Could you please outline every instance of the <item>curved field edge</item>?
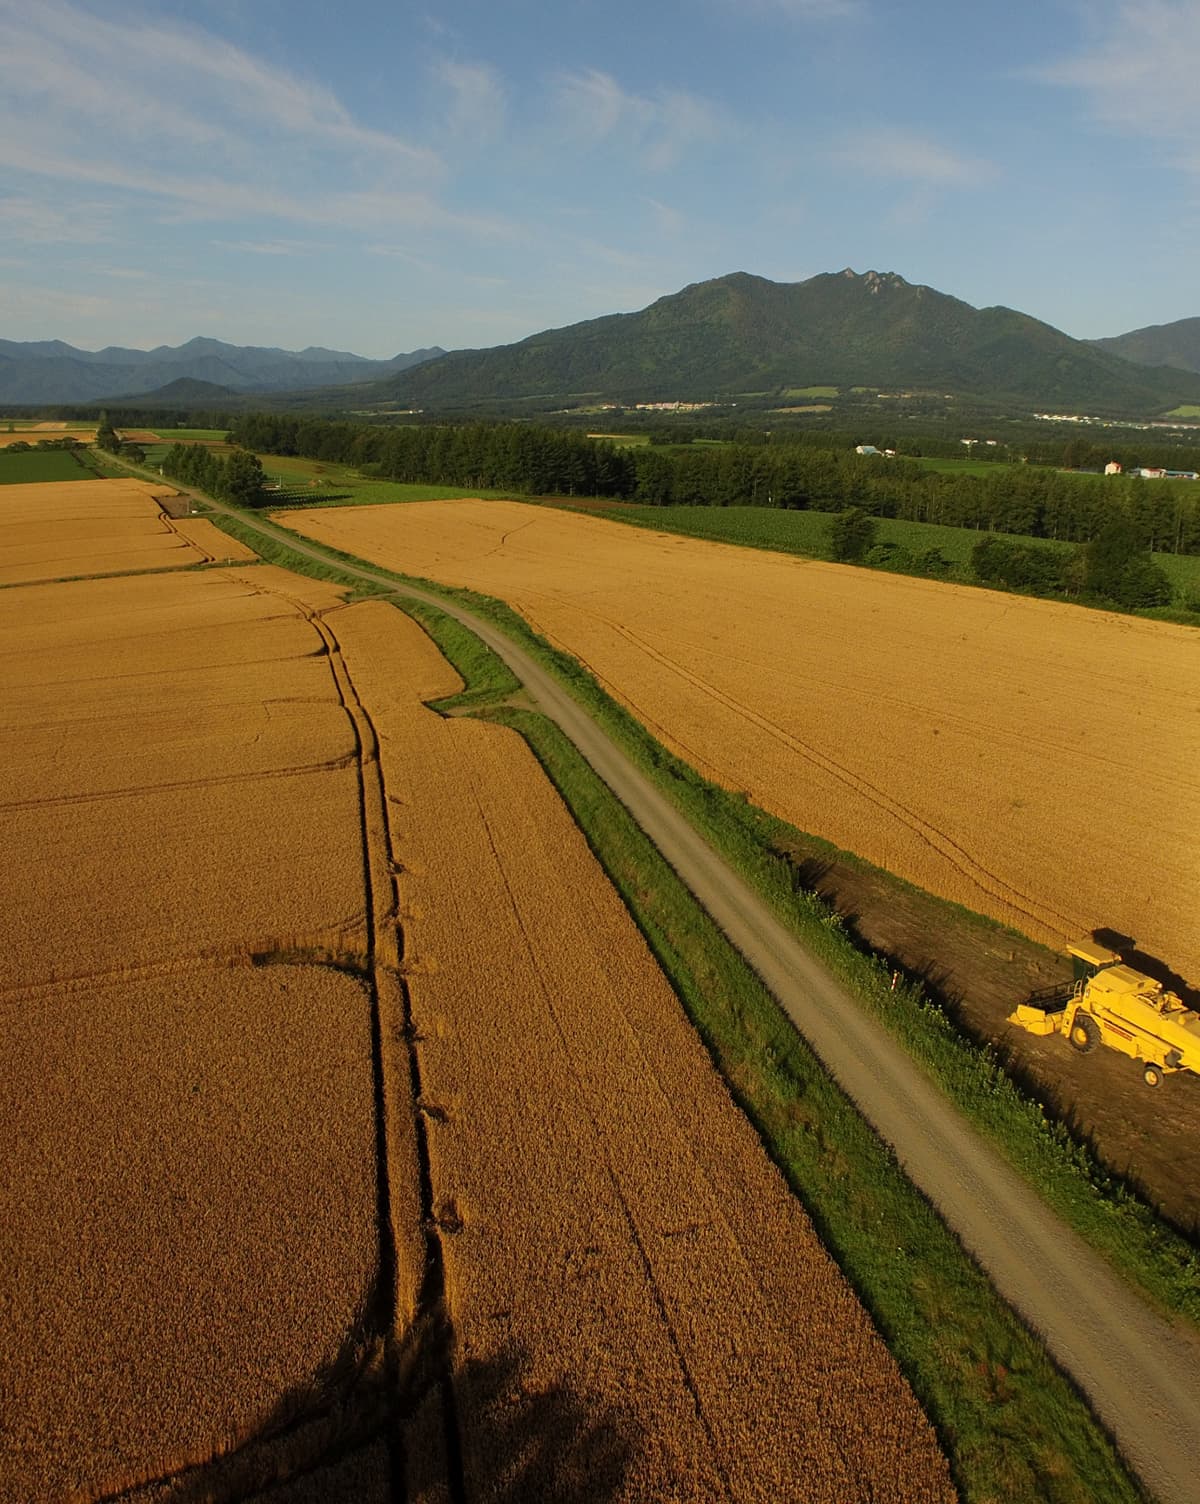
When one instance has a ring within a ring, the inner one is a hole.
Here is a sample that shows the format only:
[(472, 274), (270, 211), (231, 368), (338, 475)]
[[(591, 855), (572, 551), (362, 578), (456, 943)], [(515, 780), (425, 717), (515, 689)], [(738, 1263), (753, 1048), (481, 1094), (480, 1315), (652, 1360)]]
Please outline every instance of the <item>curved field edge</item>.
[[(492, 597), (397, 573), (308, 539), (330, 559), (325, 579), (339, 578), (335, 560), (462, 605), (518, 643), (558, 679), (656, 786), (694, 822), (816, 957), (845, 985), (924, 1068), (946, 1095), (1060, 1217), (1104, 1256), (1125, 1280), (1167, 1313), (1200, 1322), (1200, 1250), (1169, 1224), (1062, 1123), (1013, 1081), (994, 1050), (965, 1038), (946, 1013), (913, 984), (892, 985), (892, 968), (883, 958), (863, 953), (822, 899), (801, 886), (796, 865), (785, 848), (803, 834), (739, 796), (709, 782), (668, 751), (574, 659), (545, 642), (509, 605)], [(266, 537), (239, 519), (213, 514), (213, 521), (275, 562), (304, 574), (321, 569), (290, 548), (284, 537)], [(357, 589), (362, 584), (343, 574), (341, 581)]]
[(855, 1288), (934, 1424), (963, 1498), (983, 1501), (1007, 1494), (1025, 1499), (1134, 1499), (1142, 1497), (1112, 1444), (1082, 1399), (1007, 1305), (793, 1028), (761, 980), (719, 930), (626, 810), (557, 726), (538, 713), (503, 705), (515, 682), (508, 668), (463, 625), (425, 603), (393, 602), (417, 620), (464, 679), (464, 693), (429, 703), (442, 714), (468, 709), (520, 732), (544, 769), (644, 936), (732, 1093), (814, 1222), (821, 1239)]

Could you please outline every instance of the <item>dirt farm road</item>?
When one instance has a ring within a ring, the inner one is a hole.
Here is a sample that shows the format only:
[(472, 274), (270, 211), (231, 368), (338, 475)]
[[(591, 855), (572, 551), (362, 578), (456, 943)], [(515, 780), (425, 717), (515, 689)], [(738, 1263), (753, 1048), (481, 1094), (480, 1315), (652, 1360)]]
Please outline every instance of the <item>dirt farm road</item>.
[(1200, 1454), (1200, 1335), (1151, 1311), (1028, 1187), (950, 1105), (917, 1066), (806, 951), (695, 828), (664, 798), (545, 670), (504, 635), (457, 604), (336, 559), (287, 530), (198, 496), (205, 506), (231, 515), (307, 557), (437, 607), (470, 628), (512, 668), (538, 709), (558, 724), (627, 808), (715, 921), (765, 981), (805, 1039), (897, 1157), (899, 1162), (1088, 1399), (1143, 1482), (1162, 1504), (1196, 1504), (1196, 1459)]

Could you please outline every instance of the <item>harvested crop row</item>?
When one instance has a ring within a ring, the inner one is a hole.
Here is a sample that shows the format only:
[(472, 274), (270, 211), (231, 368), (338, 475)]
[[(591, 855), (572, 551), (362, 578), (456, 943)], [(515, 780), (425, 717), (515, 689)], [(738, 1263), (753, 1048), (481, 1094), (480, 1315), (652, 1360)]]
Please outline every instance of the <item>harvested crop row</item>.
[(794, 1496), (798, 1478), (812, 1501), (952, 1499), (954, 1493), (930, 1427), (890, 1355), (728, 1093), (622, 905), (530, 753), (513, 734), (488, 725), (439, 719), (416, 702), (458, 686), (422, 632), (388, 606), (366, 602), (336, 615), (336, 635), (359, 692), (371, 705), (380, 740), (400, 882), (405, 949), (451, 1315), (459, 1338), (455, 1383), (468, 1495), (475, 1500), (570, 1497), (776, 1500)]
[(1194, 980), (1200, 978), (1200, 945), (1194, 923), (1200, 892), (1194, 833), (1200, 822), (1200, 635), (1187, 628), (631, 529), (597, 518), (502, 502), (450, 501), (292, 513), (279, 520), (311, 537), (408, 573), (498, 595), (514, 604), (535, 628), (584, 662), (657, 736), (699, 770), (793, 823), (935, 892), (1053, 944), (1102, 925), (1125, 931)]

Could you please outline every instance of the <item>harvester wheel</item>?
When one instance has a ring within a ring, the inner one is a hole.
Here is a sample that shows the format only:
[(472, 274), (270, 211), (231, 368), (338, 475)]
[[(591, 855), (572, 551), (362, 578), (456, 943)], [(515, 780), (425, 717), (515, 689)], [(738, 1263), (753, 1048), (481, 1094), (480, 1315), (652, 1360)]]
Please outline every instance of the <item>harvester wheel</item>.
[(1161, 1067), (1153, 1063), (1146, 1063), (1143, 1072), (1143, 1079), (1146, 1085), (1153, 1088), (1161, 1085), (1164, 1073)]
[(1070, 1042), (1076, 1050), (1082, 1054), (1091, 1053), (1100, 1042), (1100, 1030), (1094, 1019), (1083, 1013), (1077, 1015), (1072, 1023), (1069, 1036)]

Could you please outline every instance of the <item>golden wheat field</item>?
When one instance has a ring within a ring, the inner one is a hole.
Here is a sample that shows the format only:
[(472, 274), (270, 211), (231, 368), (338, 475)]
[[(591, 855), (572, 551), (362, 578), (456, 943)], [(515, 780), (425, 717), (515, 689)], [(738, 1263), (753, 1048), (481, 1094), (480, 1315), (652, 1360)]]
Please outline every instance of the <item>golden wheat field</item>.
[(132, 479), (20, 484), (4, 487), (0, 502), (0, 586), (125, 571), (185, 567), (215, 560), (249, 561), (256, 556), (203, 518), (170, 519), (155, 499), (170, 488)]
[(929, 890), (1055, 945), (1101, 925), (1124, 932), (1195, 982), (1200, 976), (1200, 633), (1188, 628), (974, 589), (866, 571), (625, 527), (610, 521), (514, 503), (465, 500), (291, 513), (278, 519), (308, 536), (405, 572), (503, 597), (551, 641), (577, 657), (665, 743), (701, 772), (784, 818)]
[(955, 1494), (931, 1429), (882, 1341), (724, 1086), (637, 930), (523, 741), (503, 728), (433, 715), (419, 701), (460, 686), (418, 626), (384, 603), (362, 603), (331, 618), (346, 666), (378, 730), (404, 936), (404, 964), (419, 1047), (435, 1213), (443, 1232), (448, 1300), (457, 1339), (455, 1389), (468, 1496), (474, 1500), (585, 1497), (589, 1487), (607, 1500), (793, 1498), (800, 1478), (808, 1500), (950, 1500)]
[(48, 438), (59, 439), (72, 438), (84, 443), (94, 442), (96, 435), (96, 428), (68, 428), (65, 423), (44, 422), (11, 431), (0, 431), (0, 448), (15, 443), (35, 443), (40, 439)]
[(368, 926), (355, 736), (312, 613), (340, 603), (330, 588), (262, 567), (17, 587), (0, 592), (0, 721), (7, 753), (0, 805), (5, 943), (0, 959), (1, 1136), (0, 1259), (7, 1274), (0, 1312), (0, 1498), (7, 1504), (106, 1496), (242, 1444), (305, 1408), (322, 1373), (347, 1371), (370, 1338), (367, 1310), (379, 1278), (371, 998), (358, 979), (302, 959), (366, 954)]
[(356, 1356), (359, 1326), (375, 1280), (373, 1123), (367, 994), (354, 980), (324, 968), (204, 968), (144, 980), (98, 981), (84, 990), (0, 998), (6, 1068), (0, 1075), (0, 1120), (6, 1143), (0, 1262), (5, 1270), (4, 1362), (0, 1371), (0, 1498), (11, 1504), (100, 1496), (199, 1461), (262, 1431), (302, 1404), (321, 1364)]

